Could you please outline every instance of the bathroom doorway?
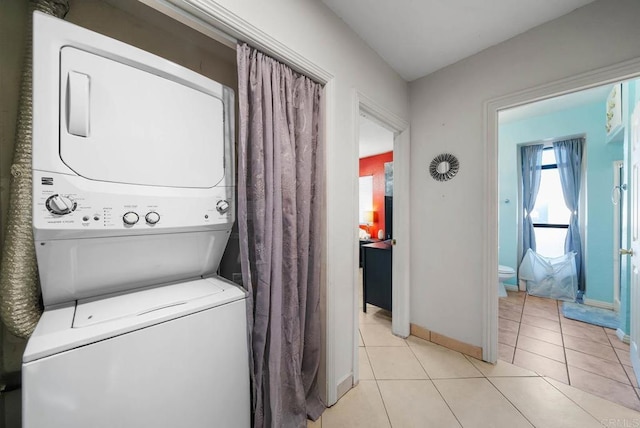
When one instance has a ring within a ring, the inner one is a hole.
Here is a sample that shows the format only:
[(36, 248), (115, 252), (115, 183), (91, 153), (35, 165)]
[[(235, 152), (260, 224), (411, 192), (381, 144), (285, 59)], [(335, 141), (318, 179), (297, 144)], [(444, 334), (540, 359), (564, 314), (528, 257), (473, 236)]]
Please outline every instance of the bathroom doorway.
[[(628, 159), (628, 125), (630, 114), (638, 99), (635, 80), (577, 92), (500, 111), (498, 117), (498, 145), (499, 243), (498, 256), (499, 264), (513, 267), (517, 272), (523, 256), (523, 226), (526, 209), (523, 203), (523, 146), (538, 145), (543, 146), (539, 166), (541, 176), (558, 162), (545, 161), (545, 147), (551, 153), (555, 142), (578, 138), (584, 138), (579, 205), (577, 209), (582, 246), (584, 273), (582, 277), (584, 292), (577, 293), (577, 302), (583, 310), (597, 315), (580, 319), (571, 308), (577, 304), (554, 299), (552, 295), (534, 296), (526, 292), (527, 283), (516, 277), (507, 283), (508, 296), (498, 300), (498, 358), (592, 393), (609, 399), (631, 408), (640, 409), (640, 399), (634, 387), (636, 381), (631, 364), (628, 341), (629, 323), (625, 315), (629, 304), (628, 281), (625, 259), (620, 263), (619, 249), (626, 249), (627, 238), (626, 163)], [(551, 221), (551, 204), (540, 204), (536, 199), (530, 214), (538, 244), (536, 252), (552, 258), (558, 254), (545, 254), (548, 248), (563, 248), (570, 211), (562, 215), (568, 217)], [(536, 194), (549, 193), (550, 184), (542, 177)], [(556, 199), (563, 200), (563, 186), (557, 185)], [(609, 323), (602, 323), (602, 316), (612, 316)], [(619, 306), (622, 317), (614, 310)]]

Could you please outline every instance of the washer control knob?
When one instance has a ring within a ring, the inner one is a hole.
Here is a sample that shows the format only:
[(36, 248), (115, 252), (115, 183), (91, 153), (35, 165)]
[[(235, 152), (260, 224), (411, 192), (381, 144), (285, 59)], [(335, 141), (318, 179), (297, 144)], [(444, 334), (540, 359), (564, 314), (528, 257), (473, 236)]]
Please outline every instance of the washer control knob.
[(157, 212), (153, 212), (153, 211), (146, 214), (145, 219), (148, 224), (153, 225), (159, 222), (160, 218), (160, 216)]
[(224, 200), (221, 200), (217, 202), (216, 207), (217, 211), (221, 214), (224, 214), (228, 212), (230, 208), (230, 205), (228, 201)]
[(72, 199), (67, 196), (63, 196), (58, 194), (54, 194), (47, 199), (45, 204), (48, 210), (52, 213), (58, 215), (64, 215), (69, 214), (76, 209), (77, 205)]
[(131, 211), (126, 213), (123, 216), (123, 222), (127, 225), (132, 225), (136, 224), (139, 220), (139, 217), (137, 213)]

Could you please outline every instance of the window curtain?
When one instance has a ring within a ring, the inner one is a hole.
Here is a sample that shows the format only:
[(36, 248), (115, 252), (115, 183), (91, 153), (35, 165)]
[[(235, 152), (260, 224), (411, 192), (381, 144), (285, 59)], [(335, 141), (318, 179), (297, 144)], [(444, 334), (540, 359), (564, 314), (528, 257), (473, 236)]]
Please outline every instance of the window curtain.
[(323, 142), (320, 136), (322, 86), (273, 59), (242, 43), (237, 47), (239, 116), (238, 178), (238, 220), (243, 281), (249, 292), (248, 326), (250, 335), (253, 420), (254, 427), (305, 427), (307, 416), (316, 420), (325, 408), (319, 397), (317, 381), (321, 348), (320, 313), (320, 274), (324, 183)]
[(540, 185), (541, 176), (542, 153), (544, 145), (529, 145), (521, 147), (522, 174), (523, 208), (523, 239), (522, 256), (523, 258), (529, 248), (536, 252), (536, 244), (535, 235), (531, 213), (534, 208)]
[(571, 213), (569, 222), (569, 226), (565, 242), (565, 253), (575, 252), (576, 270), (578, 274), (578, 289), (584, 291), (583, 271), (582, 260), (582, 249), (578, 215), (581, 180), (582, 162), (584, 142), (584, 138), (578, 138), (557, 142), (553, 144), (554, 151), (556, 158), (565, 204)]

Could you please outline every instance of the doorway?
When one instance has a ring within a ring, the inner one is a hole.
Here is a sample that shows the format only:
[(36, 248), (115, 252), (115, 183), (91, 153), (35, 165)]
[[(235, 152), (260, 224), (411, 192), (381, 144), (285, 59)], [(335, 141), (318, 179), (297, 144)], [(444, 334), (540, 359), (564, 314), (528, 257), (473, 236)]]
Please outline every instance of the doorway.
[[(584, 140), (580, 202), (578, 210), (584, 265), (584, 296), (578, 292), (577, 297), (596, 313), (608, 312), (616, 318), (616, 297), (623, 313), (629, 307), (628, 288), (624, 281), (625, 270), (620, 268), (618, 251), (626, 242), (625, 190), (628, 179), (625, 175), (629, 143), (627, 129), (636, 94), (636, 81), (627, 81), (621, 84), (610, 84), (501, 110), (498, 114), (498, 264), (513, 267), (516, 273), (523, 258), (523, 227), (525, 208), (523, 198), (521, 147), (530, 145), (542, 147), (538, 164), (540, 184), (530, 215), (538, 244), (535, 251), (542, 256), (553, 257), (558, 247), (563, 255), (569, 211), (552, 220), (552, 201), (563, 203), (563, 186), (554, 182), (551, 176), (557, 166), (553, 154), (555, 142), (579, 137)], [(516, 276), (507, 283), (508, 297), (498, 300), (498, 358), (545, 375), (634, 409), (640, 409), (640, 399), (633, 387), (636, 381), (631, 362), (628, 342), (620, 332), (629, 333), (629, 321), (621, 317), (621, 325), (596, 325), (588, 319), (575, 318), (567, 308), (575, 303), (555, 299), (553, 295), (533, 296), (532, 282)], [(622, 106), (623, 115), (610, 110)], [(612, 102), (612, 95), (626, 94)], [(529, 293), (522, 292), (523, 284)]]
[[(357, 260), (362, 259), (362, 268), (358, 262), (354, 274), (354, 323), (353, 384), (358, 383), (361, 373), (365, 378), (370, 375), (371, 370), (364, 346), (397, 340), (409, 336), (409, 281), (408, 270), (409, 236), (407, 217), (409, 202), (409, 135), (408, 124), (382, 108), (361, 94), (357, 93), (354, 115), (358, 124), (355, 134), (359, 155), (359, 175), (365, 183), (371, 179), (373, 191), (371, 206), (362, 206), (355, 215), (358, 237), (354, 244)], [(370, 279), (366, 289), (371, 292), (366, 294), (363, 286), (368, 274)], [(378, 248), (365, 248), (370, 244)], [(367, 258), (369, 269), (365, 266)]]

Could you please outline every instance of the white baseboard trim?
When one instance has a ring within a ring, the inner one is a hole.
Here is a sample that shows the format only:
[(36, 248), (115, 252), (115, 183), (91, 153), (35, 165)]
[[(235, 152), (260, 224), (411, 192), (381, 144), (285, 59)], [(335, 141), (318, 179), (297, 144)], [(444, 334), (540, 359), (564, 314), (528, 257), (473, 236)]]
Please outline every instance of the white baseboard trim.
[(610, 303), (597, 300), (587, 299), (589, 298), (584, 298), (583, 301), (585, 305), (601, 308), (611, 310), (615, 309), (613, 303)]
[(519, 287), (518, 286), (513, 284), (509, 284), (505, 283), (504, 285), (506, 290), (510, 291), (514, 291), (515, 292), (519, 291)]
[(338, 400), (351, 389), (354, 385), (353, 380), (353, 376), (349, 373), (343, 380), (338, 383), (337, 390), (337, 398)]
[(616, 336), (623, 342), (627, 344), (630, 344), (630, 337), (629, 335), (624, 333), (625, 332), (620, 329), (617, 329), (616, 332)]

